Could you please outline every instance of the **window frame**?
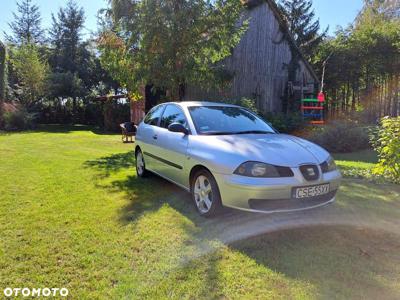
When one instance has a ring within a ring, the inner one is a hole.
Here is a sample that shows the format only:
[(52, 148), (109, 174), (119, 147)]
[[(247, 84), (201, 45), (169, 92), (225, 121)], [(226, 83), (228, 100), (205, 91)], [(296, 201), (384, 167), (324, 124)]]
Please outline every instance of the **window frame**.
[(161, 128), (168, 130), (168, 128), (160, 126), (165, 113), (168, 106), (174, 106), (179, 110), (180, 110), (182, 114), (185, 119), (186, 123), (186, 127), (189, 132), (189, 134), (191, 134), (191, 130), (189, 124), (188, 119), (182, 107), (173, 103), (169, 103), (171, 104), (166, 104), (161, 117), (160, 119), (159, 126)]
[[(148, 112), (143, 120), (143, 123), (149, 126), (160, 127), (160, 123), (166, 107), (168, 105), (162, 104), (160, 104), (154, 107)], [(161, 113), (158, 121), (157, 124), (153, 124), (147, 123), (145, 121), (148, 115), (158, 108), (162, 109), (161, 110)]]

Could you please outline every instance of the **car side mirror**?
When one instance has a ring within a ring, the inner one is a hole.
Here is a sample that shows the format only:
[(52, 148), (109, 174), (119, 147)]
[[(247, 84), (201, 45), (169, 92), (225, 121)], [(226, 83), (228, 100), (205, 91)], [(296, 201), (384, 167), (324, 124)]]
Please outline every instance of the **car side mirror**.
[(171, 132), (184, 133), (182, 134), (188, 135), (189, 133), (188, 129), (183, 125), (179, 123), (172, 123), (172, 124), (168, 126), (168, 130)]

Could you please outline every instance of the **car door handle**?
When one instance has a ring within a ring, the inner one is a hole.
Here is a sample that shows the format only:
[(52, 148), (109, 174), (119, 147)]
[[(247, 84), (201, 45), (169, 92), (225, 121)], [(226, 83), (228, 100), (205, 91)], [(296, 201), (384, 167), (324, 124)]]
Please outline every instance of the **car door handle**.
[(157, 134), (156, 136), (155, 134), (153, 137), (154, 140), (157, 140), (158, 138)]

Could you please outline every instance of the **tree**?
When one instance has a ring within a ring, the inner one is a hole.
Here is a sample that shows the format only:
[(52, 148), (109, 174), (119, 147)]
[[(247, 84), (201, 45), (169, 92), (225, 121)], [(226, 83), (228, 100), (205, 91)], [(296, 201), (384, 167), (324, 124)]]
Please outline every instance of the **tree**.
[(396, 0), (364, 0), (365, 6), (366, 7), (372, 8), (378, 13), (387, 17), (392, 18), (399, 18), (400, 16), (400, 1)]
[(312, 8), (312, 0), (281, 0), (279, 4), (284, 17), (288, 25), (290, 31), (297, 45), (308, 60), (314, 55), (316, 50), (323, 40), (326, 35), (327, 29), (320, 35), (320, 25), (319, 20), (315, 20), (315, 14)]
[(11, 43), (19, 45), (24, 44), (39, 43), (43, 41), (44, 35), (44, 31), (41, 27), (41, 17), (38, 6), (32, 4), (32, 0), (24, 0), (21, 2), (17, 2), (17, 6), (18, 14), (13, 13), (14, 18), (13, 22), (9, 23), (9, 26), (12, 32), (12, 35), (8, 35), (5, 33), (6, 40)]
[(7, 86), (6, 79), (6, 49), (2, 42), (0, 40), (0, 110), (1, 108), (1, 102), (4, 100), (5, 96), (6, 84)]
[(35, 45), (23, 45), (11, 50), (11, 63), (18, 80), (18, 85), (14, 88), (18, 98), (22, 105), (29, 109), (35, 104), (40, 101), (45, 91), (45, 84), (48, 74), (48, 65), (40, 57), (38, 49)]
[(3, 124), (3, 102), (5, 97), (6, 81), (6, 51), (5, 47), (1, 41), (0, 42), (0, 128), (1, 128)]
[[(60, 91), (59, 97), (71, 97), (73, 100), (73, 117), (75, 118), (77, 111), (77, 104), (78, 98), (84, 97), (85, 93), (82, 84), (82, 73), (86, 73), (87, 64), (84, 58), (87, 54), (85, 46), (81, 41), (81, 32), (83, 28), (85, 19), (83, 8), (80, 8), (74, 1), (70, 0), (67, 4), (65, 8), (60, 8), (56, 18), (54, 15), (52, 16), (53, 22), (52, 30), (50, 30), (50, 40), (52, 48), (52, 54), (50, 59), (50, 63), (55, 74), (51, 78), (54, 82), (56, 87), (52, 91)], [(75, 85), (79, 82), (79, 89), (80, 93), (76, 93), (77, 89), (70, 87)], [(64, 79), (73, 78), (73, 84)]]
[(53, 24), (50, 33), (50, 42), (52, 47), (53, 53), (51, 60), (52, 67), (58, 72), (66, 72), (68, 71), (72, 73), (78, 72), (80, 63), (79, 59), (81, 40), (81, 32), (83, 28), (85, 19), (83, 8), (79, 8), (75, 2), (70, 0), (67, 4), (65, 8), (60, 8), (56, 18), (53, 14), (52, 16)]
[(400, 6), (388, 5), (391, 1), (368, 0), (353, 24), (347, 28), (338, 31), (335, 38), (326, 40), (321, 46), (315, 58), (315, 65), (320, 68), (327, 57), (331, 56), (327, 65), (326, 83), (329, 106), (329, 111), (335, 116), (342, 114), (356, 114), (362, 111), (364, 121), (374, 121), (385, 115), (397, 116), (399, 113), (400, 87)]
[(116, 79), (131, 92), (135, 93), (144, 85), (150, 84), (167, 91), (173, 100), (181, 100), (183, 87), (187, 84), (198, 84), (204, 86), (221, 83), (225, 78), (221, 61), (231, 54), (231, 49), (237, 45), (245, 28), (244, 24), (238, 24), (243, 7), (241, 0), (218, 0), (214, 1), (196, 0), (168, 0), (164, 1), (154, 0), (131, 1), (125, 0), (112, 0), (109, 12), (111, 26), (104, 28), (99, 39), (99, 46), (102, 56), (101, 60), (104, 67)]

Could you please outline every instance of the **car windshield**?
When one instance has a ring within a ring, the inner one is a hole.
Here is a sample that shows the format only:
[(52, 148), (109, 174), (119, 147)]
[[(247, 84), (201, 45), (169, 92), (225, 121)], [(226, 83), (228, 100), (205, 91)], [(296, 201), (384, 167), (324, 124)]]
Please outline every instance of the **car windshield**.
[(203, 135), (220, 135), (243, 134), (271, 134), (276, 133), (272, 127), (255, 115), (244, 109), (239, 107), (221, 106), (194, 106), (189, 108), (190, 113), (198, 134)]

